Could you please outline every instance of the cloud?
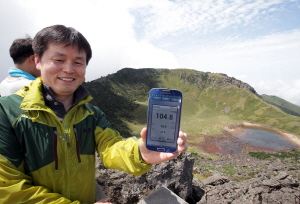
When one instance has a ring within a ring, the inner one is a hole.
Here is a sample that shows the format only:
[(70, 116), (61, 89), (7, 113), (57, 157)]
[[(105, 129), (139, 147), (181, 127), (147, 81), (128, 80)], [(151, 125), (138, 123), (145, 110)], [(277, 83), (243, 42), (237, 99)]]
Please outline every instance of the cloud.
[[(86, 77), (87, 81), (93, 80), (102, 76), (113, 73), (124, 67), (141, 68), (178, 68), (179, 65), (176, 58), (172, 53), (162, 49), (158, 48), (147, 42), (140, 42), (132, 38), (125, 41), (120, 41), (116, 46), (108, 45), (105, 50), (101, 44), (102, 49), (98, 48), (98, 52), (92, 57), (94, 58), (87, 70)], [(97, 73), (97, 69), (102, 70)], [(101, 67), (98, 66), (101, 65)]]
[(239, 76), (234, 77), (238, 79), (240, 80), (244, 80), (243, 79), (247, 78), (247, 75), (241, 75)]
[(0, 76), (1, 80), (5, 78), (7, 74), (7, 69), (14, 64), (8, 55), (8, 51), (12, 41), (17, 38), (22, 37), (27, 33), (33, 37), (40, 30), (45, 27), (56, 24), (63, 24), (67, 26), (73, 27), (79, 31), (87, 38), (91, 45), (93, 52), (93, 56), (87, 69), (86, 80), (89, 81), (115, 72), (124, 67), (151, 67), (155, 68), (166, 67), (177, 67), (178, 63), (176, 57), (170, 52), (157, 47), (145, 41), (137, 40), (134, 28), (135, 19), (129, 11), (136, 6), (131, 1), (115, 0), (106, 1), (100, 0), (90, 0), (86, 1), (78, 0), (67, 0), (63, 1), (59, 0), (46, 1), (30, 0), (24, 1), (13, 0), (9, 1), (0, 1), (1, 14), (0, 24), (3, 31), (5, 31), (1, 36), (1, 55), (3, 60), (2, 67), (4, 67), (0, 72)]
[(275, 83), (273, 90), (278, 90), (280, 96), (291, 97), (286, 93), (297, 93), (300, 83), (297, 78), (300, 74), (299, 66), (300, 40), (299, 15), (297, 8), (300, 6), (299, 1), (275, 0), (252, 0), (246, 1), (234, 0), (230, 1), (220, 0), (215, 1), (207, 0), (178, 0), (174, 1), (166, 0), (86, 0), (47, 0), (43, 1), (33, 0), (21, 1), (15, 0), (5, 1), (0, 1), (0, 25), (3, 30), (0, 41), (3, 70), (0, 70), (0, 78), (4, 79), (7, 74), (7, 70), (12, 64), (8, 51), (10, 44), (15, 38), (24, 37), (27, 32), (33, 37), (37, 31), (47, 26), (55, 24), (64, 24), (75, 28), (86, 36), (93, 49), (93, 57), (88, 67), (86, 77), (88, 81), (113, 73), (124, 67), (140, 68), (144, 67), (161, 68), (185, 68), (229, 74), (234, 77), (241, 79), (255, 88), (261, 94), (268, 90), (257, 84), (260, 82), (273, 82), (278, 78), (286, 85), (280, 84), (284, 89)]
[(268, 95), (274, 95), (284, 99), (299, 106), (300, 106), (300, 79), (287, 83), (281, 80), (276, 80), (260, 81), (258, 84), (257, 89), (261, 92)]
[(208, 41), (201, 47), (196, 45), (187, 53), (185, 49), (179, 56), (179, 62), (181, 66), (189, 67), (195, 69), (201, 69), (202, 71), (221, 72), (230, 73), (234, 76), (244, 75), (246, 73), (258, 74), (265, 72), (269, 72), (270, 75), (275, 74), (288, 74), (288, 70), (292, 73), (298, 73), (298, 67), (300, 63), (299, 52), (300, 54), (300, 30), (295, 30), (283, 32), (257, 38), (244, 40), (238, 37), (236, 38), (223, 38), (216, 41), (212, 40)]
[(268, 12), (277, 10), (275, 7), (284, 3), (284, 0), (276, 0), (270, 1), (266, 0), (254, 1), (242, 1), (238, 0), (232, 1), (213, 1), (209, 0), (193, 1), (179, 0), (174, 2), (166, 0), (155, 1), (137, 0), (144, 3), (140, 3), (138, 8), (133, 13), (136, 17), (144, 19), (138, 23), (145, 29), (144, 33), (145, 39), (154, 40), (167, 35), (179, 35), (179, 34), (195, 32), (197, 34), (203, 34), (227, 28), (231, 26), (246, 26), (257, 19), (261, 13), (268, 11)]
[[(282, 32), (251, 39), (244, 39), (239, 37), (227, 38), (223, 38), (216, 41), (206, 41), (202, 47), (198, 46), (191, 48), (189, 52), (183, 51), (184, 53), (178, 54), (179, 63), (181, 67), (186, 67), (202, 71), (207, 71), (219, 73), (226, 73), (247, 83), (253, 87), (260, 94), (269, 94), (278, 96), (295, 104), (300, 105), (300, 83), (299, 79), (300, 73), (299, 67), (300, 61), (299, 55), (300, 51), (300, 30), (296, 29), (290, 31)], [(276, 81), (278, 79), (281, 81)]]
[(126, 47), (126, 52), (123, 57), (122, 64), (125, 65), (133, 67), (138, 67), (143, 68), (141, 67), (156, 68), (178, 68), (179, 65), (175, 56), (171, 53), (165, 50), (156, 47), (149, 43), (144, 41), (145, 42), (136, 42), (132, 43)]

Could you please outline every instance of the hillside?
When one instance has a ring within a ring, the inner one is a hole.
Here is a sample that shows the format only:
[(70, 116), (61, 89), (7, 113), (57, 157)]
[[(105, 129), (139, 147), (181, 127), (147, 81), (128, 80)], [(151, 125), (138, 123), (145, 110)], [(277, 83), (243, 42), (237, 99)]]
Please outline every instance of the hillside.
[(107, 114), (107, 118), (111, 121), (114, 128), (121, 132), (123, 136), (138, 135), (141, 128), (146, 125), (147, 103), (147, 98), (150, 88), (159, 87), (182, 90), (184, 97), (183, 102), (182, 121), (181, 125), (183, 130), (194, 136), (203, 134), (207, 135), (220, 134), (223, 127), (244, 121), (248, 121), (267, 125), (300, 135), (300, 118), (285, 113), (278, 108), (263, 101), (251, 86), (241, 81), (223, 74), (218, 74), (185, 69), (137, 69), (125, 68), (116, 73), (84, 84), (94, 98), (92, 103), (98, 106)]
[(283, 99), (276, 96), (267, 95), (263, 94), (262, 96), (261, 94), (262, 99), (268, 103), (272, 105), (276, 106), (286, 113), (300, 117), (300, 106), (298, 106), (287, 101)]

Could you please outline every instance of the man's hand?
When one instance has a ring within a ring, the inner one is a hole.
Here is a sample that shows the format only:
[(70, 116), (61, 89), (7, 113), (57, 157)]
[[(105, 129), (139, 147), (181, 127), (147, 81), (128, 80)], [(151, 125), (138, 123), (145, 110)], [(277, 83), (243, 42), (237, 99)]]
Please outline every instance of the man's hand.
[(174, 153), (166, 153), (151, 151), (146, 148), (146, 128), (143, 128), (140, 134), (142, 138), (141, 142), (140, 143), (140, 150), (142, 157), (144, 161), (150, 164), (155, 164), (170, 160), (171, 159), (176, 158), (179, 154), (181, 152), (185, 152), (188, 148), (188, 146), (186, 142), (187, 138), (187, 134), (182, 132), (182, 131), (179, 132), (179, 136), (177, 141), (178, 147), (176, 152)]

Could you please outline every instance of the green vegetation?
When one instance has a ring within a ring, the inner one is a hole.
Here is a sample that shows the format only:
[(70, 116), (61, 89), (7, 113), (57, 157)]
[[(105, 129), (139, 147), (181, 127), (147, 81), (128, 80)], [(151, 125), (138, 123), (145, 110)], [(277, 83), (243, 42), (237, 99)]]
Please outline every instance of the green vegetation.
[(226, 164), (219, 167), (217, 167), (213, 164), (209, 163), (203, 163), (198, 166), (200, 166), (205, 169), (207, 169), (211, 171), (215, 171), (222, 172), (224, 174), (229, 175), (233, 175), (237, 173), (238, 171), (238, 170), (234, 165), (230, 164)]
[(194, 142), (199, 141), (199, 135), (209, 135), (222, 134), (223, 127), (239, 123), (246, 121), (258, 123), (270, 126), (300, 135), (300, 118), (287, 114), (278, 108), (265, 102), (252, 90), (250, 86), (223, 74), (209, 73), (186, 69), (137, 69), (125, 68), (112, 75), (93, 81), (84, 84), (94, 98), (92, 103), (98, 106), (106, 113), (108, 120), (112, 122), (112, 127), (118, 130), (123, 136), (127, 137), (133, 135), (139, 136), (140, 130), (146, 126), (147, 104), (148, 93), (151, 88), (165, 88), (178, 89), (183, 92), (183, 106), (181, 124), (182, 129), (195, 139)]
[[(243, 121), (258, 123), (284, 130), (288, 132), (300, 135), (300, 118), (286, 113), (279, 108), (266, 102), (267, 100), (263, 97), (258, 96), (252, 87), (224, 74), (208, 73), (187, 69), (135, 69), (127, 68), (121, 70), (114, 74), (89, 82), (83, 84), (86, 89), (90, 92), (94, 99), (91, 103), (101, 108), (110, 122), (112, 127), (120, 132), (123, 137), (135, 136), (139, 136), (141, 129), (146, 126), (147, 121), (148, 95), (150, 89), (155, 88), (168, 88), (181, 90), (183, 93), (183, 105), (181, 123), (181, 128), (188, 133), (190, 146), (188, 150), (195, 159), (195, 166), (201, 166), (201, 173), (193, 172), (195, 178), (202, 180), (212, 175), (212, 171), (217, 171), (227, 176), (231, 181), (241, 181), (255, 177), (262, 168), (266, 168), (265, 166), (249, 167), (236, 166), (235, 164), (229, 164), (217, 165), (210, 161), (217, 158), (218, 156), (201, 152), (201, 149), (197, 146), (203, 139), (202, 135), (212, 135), (223, 134), (223, 127), (245, 122)], [(267, 159), (271, 160), (280, 159), (286, 161), (295, 161), (293, 166), (299, 169), (300, 150), (295, 150), (291, 152), (268, 153), (260, 152), (249, 152), (251, 156), (261, 159)], [(199, 162), (204, 158), (208, 163)]]
[[(233, 175), (235, 175), (239, 171), (237, 167), (235, 165), (231, 164), (226, 164), (218, 167), (211, 163), (203, 163), (199, 165), (203, 169), (204, 169), (202, 173), (193, 172), (194, 177), (198, 178), (198, 179), (202, 180), (212, 175), (211, 171), (217, 171), (223, 173), (224, 175), (228, 175), (230, 178), (234, 179)], [(241, 179), (240, 177), (239, 179)]]
[(233, 181), (235, 181), (240, 182), (248, 179), (255, 178), (255, 176), (261, 171), (256, 170), (258, 171), (251, 171), (243, 174), (247, 174), (243, 176), (230, 176), (230, 180)]
[(195, 173), (192, 175), (200, 180), (200, 181), (205, 179), (213, 175), (211, 172), (204, 172), (200, 174)]
[(289, 114), (297, 116), (300, 116), (300, 106), (295, 105), (287, 101), (276, 96), (272, 96), (263, 94), (262, 96), (261, 94), (262, 99), (268, 103), (272, 105), (276, 106), (282, 110), (283, 111)]
[[(279, 159), (283, 161), (286, 160), (298, 162), (300, 161), (300, 150), (298, 149), (294, 149), (293, 151), (289, 152), (285, 152), (283, 151), (274, 153), (258, 152), (249, 152), (249, 155), (258, 159), (265, 160), (272, 160)], [(299, 168), (300, 166), (300, 165), (298, 166)]]
[(204, 158), (207, 160), (214, 160), (218, 158), (218, 156), (213, 154), (209, 154), (204, 152), (198, 151), (200, 150), (192, 146), (189, 146), (188, 151), (195, 160), (195, 162), (194, 166), (202, 166), (202, 163), (199, 163), (200, 158), (201, 159), (205, 159)]
[(90, 103), (98, 107), (105, 113), (107, 118), (110, 122), (113, 128), (117, 130), (121, 133), (123, 137), (127, 137), (131, 136), (132, 131), (128, 126), (127, 121), (131, 121), (134, 117), (133, 112), (138, 106), (136, 103), (128, 98), (121, 96), (114, 92), (113, 88), (109, 82), (105, 81), (101, 83), (84, 83), (83, 86), (86, 87), (94, 99)]
[(229, 165), (224, 165), (223, 167), (224, 171), (223, 172), (221, 171), (223, 173), (229, 175), (233, 175), (237, 173), (238, 171), (235, 166), (231, 165), (227, 164)]
[(231, 181), (241, 182), (245, 180), (247, 180), (253, 178), (252, 176), (240, 176), (238, 177), (230, 178)]

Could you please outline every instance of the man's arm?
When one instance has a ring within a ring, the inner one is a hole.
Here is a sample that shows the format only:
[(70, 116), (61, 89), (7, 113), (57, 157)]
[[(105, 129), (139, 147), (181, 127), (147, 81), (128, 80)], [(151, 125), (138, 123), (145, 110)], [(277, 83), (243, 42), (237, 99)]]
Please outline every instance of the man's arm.
[(116, 132), (108, 127), (110, 123), (107, 121), (103, 112), (99, 110), (97, 113), (96, 118), (98, 119), (98, 123), (95, 132), (96, 148), (103, 164), (108, 168), (118, 169), (137, 176), (141, 175), (147, 172), (152, 168), (151, 164), (160, 163), (174, 158), (178, 156), (180, 152), (184, 152), (187, 151), (188, 146), (186, 142), (187, 138), (187, 134), (180, 131), (179, 136), (177, 143), (178, 145), (177, 152), (173, 153), (164, 153), (151, 151), (146, 148), (146, 127), (141, 132), (141, 139), (137, 140), (130, 138), (124, 141), (121, 136)]
[(144, 162), (141, 156), (139, 148), (139, 141), (132, 138), (125, 140), (123, 138), (119, 133), (110, 128), (110, 123), (106, 119), (105, 115), (98, 107), (89, 105), (89, 108), (94, 112), (95, 116), (96, 127), (94, 131), (96, 147), (95, 147), (98, 153), (103, 164), (108, 168), (117, 169), (131, 174), (137, 176), (139, 176), (147, 172), (151, 169), (152, 165)]
[(101, 159), (102, 163), (108, 168), (117, 169), (131, 174), (137, 176), (139, 176), (147, 172), (151, 169), (152, 165), (145, 162), (142, 158), (140, 153), (139, 146), (140, 140), (136, 140), (132, 138), (125, 140), (116, 132), (108, 127), (104, 130), (98, 127), (97, 126), (96, 131), (96, 147)]

